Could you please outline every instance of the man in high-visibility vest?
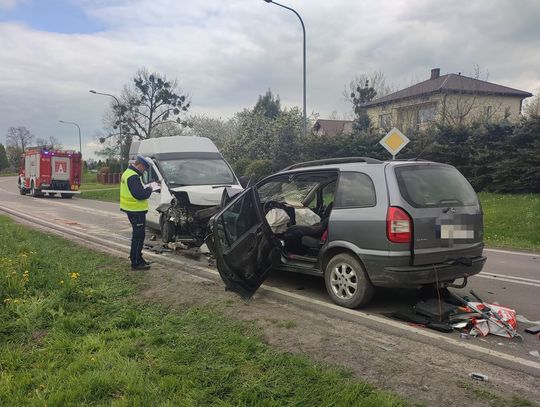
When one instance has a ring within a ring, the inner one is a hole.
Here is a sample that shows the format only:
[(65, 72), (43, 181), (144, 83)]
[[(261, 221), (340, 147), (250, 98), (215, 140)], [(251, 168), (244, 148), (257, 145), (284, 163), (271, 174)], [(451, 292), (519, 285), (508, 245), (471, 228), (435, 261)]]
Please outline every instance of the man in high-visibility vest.
[(120, 192), (120, 209), (127, 214), (129, 220), (132, 226), (132, 233), (130, 257), (132, 270), (149, 270), (151, 265), (142, 258), (142, 250), (144, 243), (146, 214), (149, 208), (147, 199), (149, 198), (152, 192), (152, 187), (144, 187), (141, 178), (144, 172), (148, 170), (150, 165), (145, 157), (138, 155), (134, 163), (128, 166), (121, 177)]

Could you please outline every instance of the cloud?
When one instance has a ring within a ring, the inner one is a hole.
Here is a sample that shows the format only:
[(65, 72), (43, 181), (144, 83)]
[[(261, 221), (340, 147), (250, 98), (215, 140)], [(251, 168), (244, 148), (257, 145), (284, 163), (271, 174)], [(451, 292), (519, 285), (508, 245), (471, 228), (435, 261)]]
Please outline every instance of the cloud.
[[(192, 96), (193, 112), (225, 117), (254, 104), (258, 96), (270, 88), (279, 95), (284, 106), (302, 106), (302, 35), (299, 21), (292, 12), (260, 0), (207, 0), (203, 1), (147, 0), (75, 0), (88, 17), (104, 24), (108, 29), (92, 34), (63, 34), (38, 31), (20, 23), (1, 23), (0, 72), (0, 133), (12, 125), (25, 125), (40, 137), (56, 136), (66, 145), (77, 129), (58, 124), (58, 119), (80, 123), (85, 142), (91, 141), (102, 126), (102, 114), (111, 101), (104, 97), (88, 94), (89, 89), (118, 94), (139, 67), (145, 66), (179, 80), (181, 87)], [(308, 112), (317, 111), (324, 117), (335, 110), (342, 114), (350, 113), (351, 107), (342, 97), (343, 88), (355, 75), (380, 70), (386, 74), (387, 81), (400, 88), (415, 80), (427, 80), (431, 68), (440, 67), (442, 73), (453, 72), (472, 73), (474, 64), (490, 72), (489, 81), (525, 90), (532, 90), (540, 86), (538, 40), (540, 36), (540, 4), (535, 0), (525, 0), (517, 3), (500, 0), (457, 1), (443, 3), (424, 0), (398, 0), (360, 1), (346, 0), (294, 2), (282, 1), (296, 8), (304, 20), (307, 32)]]
[(8, 10), (8, 11), (13, 9), (17, 6), (21, 4), (25, 3), (29, 0), (0, 0), (0, 10)]

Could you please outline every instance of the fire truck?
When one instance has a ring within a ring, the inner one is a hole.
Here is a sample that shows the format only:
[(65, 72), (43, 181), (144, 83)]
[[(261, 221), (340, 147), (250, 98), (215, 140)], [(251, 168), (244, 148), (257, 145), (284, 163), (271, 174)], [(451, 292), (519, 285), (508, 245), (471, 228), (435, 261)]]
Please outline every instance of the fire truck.
[(70, 199), (75, 194), (79, 194), (82, 174), (82, 161), (81, 154), (73, 151), (65, 151), (49, 149), (42, 147), (28, 148), (21, 156), (19, 168), (19, 173), (18, 186), (21, 195), (29, 194), (35, 197), (42, 196), (46, 194), (51, 197), (59, 193), (62, 198)]

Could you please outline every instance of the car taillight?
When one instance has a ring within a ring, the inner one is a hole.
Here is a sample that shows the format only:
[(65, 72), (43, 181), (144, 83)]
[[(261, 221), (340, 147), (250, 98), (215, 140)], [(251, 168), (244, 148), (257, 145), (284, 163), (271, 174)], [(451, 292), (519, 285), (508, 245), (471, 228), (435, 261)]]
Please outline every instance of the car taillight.
[(396, 243), (407, 243), (411, 242), (412, 236), (412, 221), (409, 215), (402, 209), (398, 207), (389, 207), (387, 214), (387, 236), (390, 241)]

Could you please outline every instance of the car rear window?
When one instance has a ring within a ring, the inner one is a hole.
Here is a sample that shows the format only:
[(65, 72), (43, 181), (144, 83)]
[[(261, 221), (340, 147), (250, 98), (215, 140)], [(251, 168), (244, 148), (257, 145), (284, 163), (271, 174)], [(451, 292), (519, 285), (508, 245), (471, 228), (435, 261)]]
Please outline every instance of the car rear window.
[(411, 205), (418, 208), (429, 207), (462, 206), (477, 205), (478, 201), (477, 196), (471, 185), (459, 171), (453, 167), (438, 165), (417, 165), (415, 166), (401, 166), (396, 168), (395, 171), (400, 191), (404, 199)]
[(376, 205), (376, 197), (374, 185), (370, 177), (364, 173), (352, 172), (342, 172), (340, 176), (335, 201), (335, 207), (343, 208), (352, 207), (372, 207)]

